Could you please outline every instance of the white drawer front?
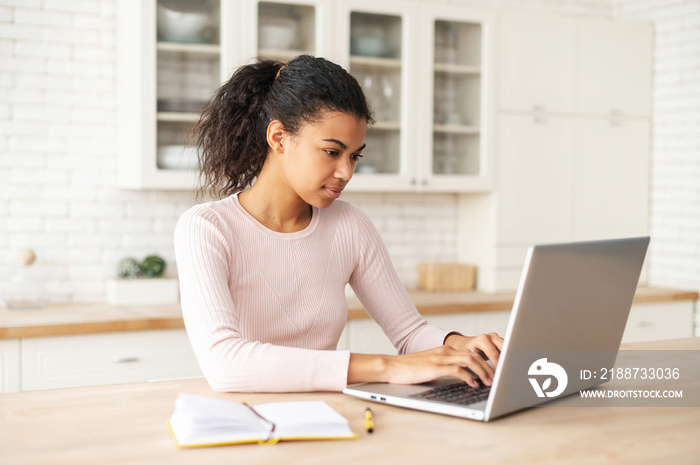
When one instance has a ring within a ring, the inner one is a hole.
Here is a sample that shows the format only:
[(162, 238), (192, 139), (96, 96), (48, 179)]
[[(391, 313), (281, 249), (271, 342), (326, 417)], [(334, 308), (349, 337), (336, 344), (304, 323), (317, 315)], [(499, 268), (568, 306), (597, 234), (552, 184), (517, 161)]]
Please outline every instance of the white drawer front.
[(384, 333), (379, 325), (372, 319), (355, 319), (349, 321), (346, 327), (346, 334), (348, 347), (351, 352), (358, 353), (387, 354), (392, 355), (396, 355), (397, 351)]
[(0, 341), (0, 393), (18, 392), (20, 388), (20, 370), (19, 366), (20, 354), (20, 341), (17, 339), (5, 339)]
[(32, 390), (145, 381), (151, 380), (202, 376), (188, 339), (184, 330), (155, 330), (38, 338), (22, 339), (22, 390)]
[(693, 315), (694, 305), (693, 301), (681, 301), (655, 304), (641, 304), (632, 306), (630, 314), (623, 337), (623, 342), (633, 342), (657, 340), (693, 337)]

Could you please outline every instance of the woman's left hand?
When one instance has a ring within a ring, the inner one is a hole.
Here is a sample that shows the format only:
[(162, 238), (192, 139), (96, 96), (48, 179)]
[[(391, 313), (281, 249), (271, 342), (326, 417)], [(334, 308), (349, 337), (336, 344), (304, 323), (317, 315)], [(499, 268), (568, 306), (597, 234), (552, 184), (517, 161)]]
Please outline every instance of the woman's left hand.
[(490, 361), (494, 369), (496, 369), (503, 344), (503, 338), (493, 332), (486, 334), (482, 334), (478, 336), (468, 337), (457, 334), (451, 334), (445, 339), (444, 344), (458, 350), (480, 353), (479, 354), (485, 359)]

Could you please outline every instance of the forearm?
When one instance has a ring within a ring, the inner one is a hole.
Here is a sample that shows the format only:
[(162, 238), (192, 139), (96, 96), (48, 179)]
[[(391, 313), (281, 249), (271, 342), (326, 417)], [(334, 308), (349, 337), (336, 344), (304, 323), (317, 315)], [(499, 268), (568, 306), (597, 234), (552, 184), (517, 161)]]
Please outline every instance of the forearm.
[(469, 368), (489, 386), (493, 377), (493, 369), (476, 353), (457, 350), (448, 346), (441, 346), (425, 351), (402, 355), (350, 354), (347, 383), (352, 384), (364, 382), (384, 382), (396, 384), (416, 384), (430, 381), (445, 376), (457, 377), (475, 387), (479, 385), (465, 368)]
[(388, 382), (388, 356), (376, 354), (363, 354), (351, 353), (349, 361), (347, 384), (353, 384), (367, 382)]
[(250, 341), (225, 341), (210, 349), (196, 350), (205, 376), (213, 390), (221, 392), (297, 392), (320, 391), (339, 391), (344, 388), (349, 354), (345, 351), (327, 351), (278, 346)]

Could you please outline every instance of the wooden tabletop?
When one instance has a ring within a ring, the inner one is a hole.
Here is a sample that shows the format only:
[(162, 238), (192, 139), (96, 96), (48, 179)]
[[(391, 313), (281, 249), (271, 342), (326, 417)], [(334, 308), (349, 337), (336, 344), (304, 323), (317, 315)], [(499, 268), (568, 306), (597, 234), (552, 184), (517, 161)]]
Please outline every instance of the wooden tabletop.
[[(213, 392), (202, 378), (170, 381), (17, 393), (0, 395), (0, 462), (10, 464), (45, 464), (49, 463), (84, 464), (230, 464), (336, 464), (525, 463), (542, 464), (697, 463), (700, 456), (700, 407), (677, 408), (605, 407), (551, 407), (528, 409), (488, 423), (484, 423), (383, 405), (373, 404), (376, 431), (371, 435), (364, 431), (363, 412), (367, 402), (338, 393), (230, 394)], [(279, 401), (323, 400), (348, 419), (351, 427), (359, 436), (358, 440), (290, 442), (268, 446), (244, 445), (191, 449), (177, 449), (165, 423), (172, 413), (179, 391), (250, 404)], [(626, 348), (685, 349), (700, 350), (700, 337), (664, 342), (628, 344)]]
[[(75, 304), (52, 305), (43, 309), (33, 310), (10, 310), (0, 307), (0, 339), (65, 335), (138, 330), (184, 328), (179, 304), (173, 305), (127, 306), (111, 306), (105, 303), (81, 303)], [(427, 315), (432, 314), (496, 311), (506, 311), (512, 308), (515, 292), (498, 293), (470, 292), (431, 292), (409, 291), (410, 296), (421, 314)], [(635, 297), (635, 303), (648, 303), (698, 299), (698, 292), (648, 287), (639, 287)], [(357, 297), (349, 297), (348, 302), (348, 319), (369, 318)]]

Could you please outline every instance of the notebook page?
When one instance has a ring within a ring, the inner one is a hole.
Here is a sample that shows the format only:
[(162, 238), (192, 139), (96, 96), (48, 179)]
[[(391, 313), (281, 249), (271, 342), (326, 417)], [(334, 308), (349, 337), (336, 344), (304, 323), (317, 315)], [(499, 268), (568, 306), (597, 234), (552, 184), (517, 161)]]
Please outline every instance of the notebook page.
[(172, 429), (181, 445), (222, 443), (234, 441), (259, 440), (267, 437), (270, 427), (248, 407), (238, 403), (188, 394), (180, 393), (175, 404), (175, 410), (170, 420)]
[(279, 402), (256, 405), (255, 408), (263, 417), (276, 424), (275, 437), (280, 438), (333, 438), (354, 437), (346, 419), (323, 401), (298, 401), (294, 402)]

